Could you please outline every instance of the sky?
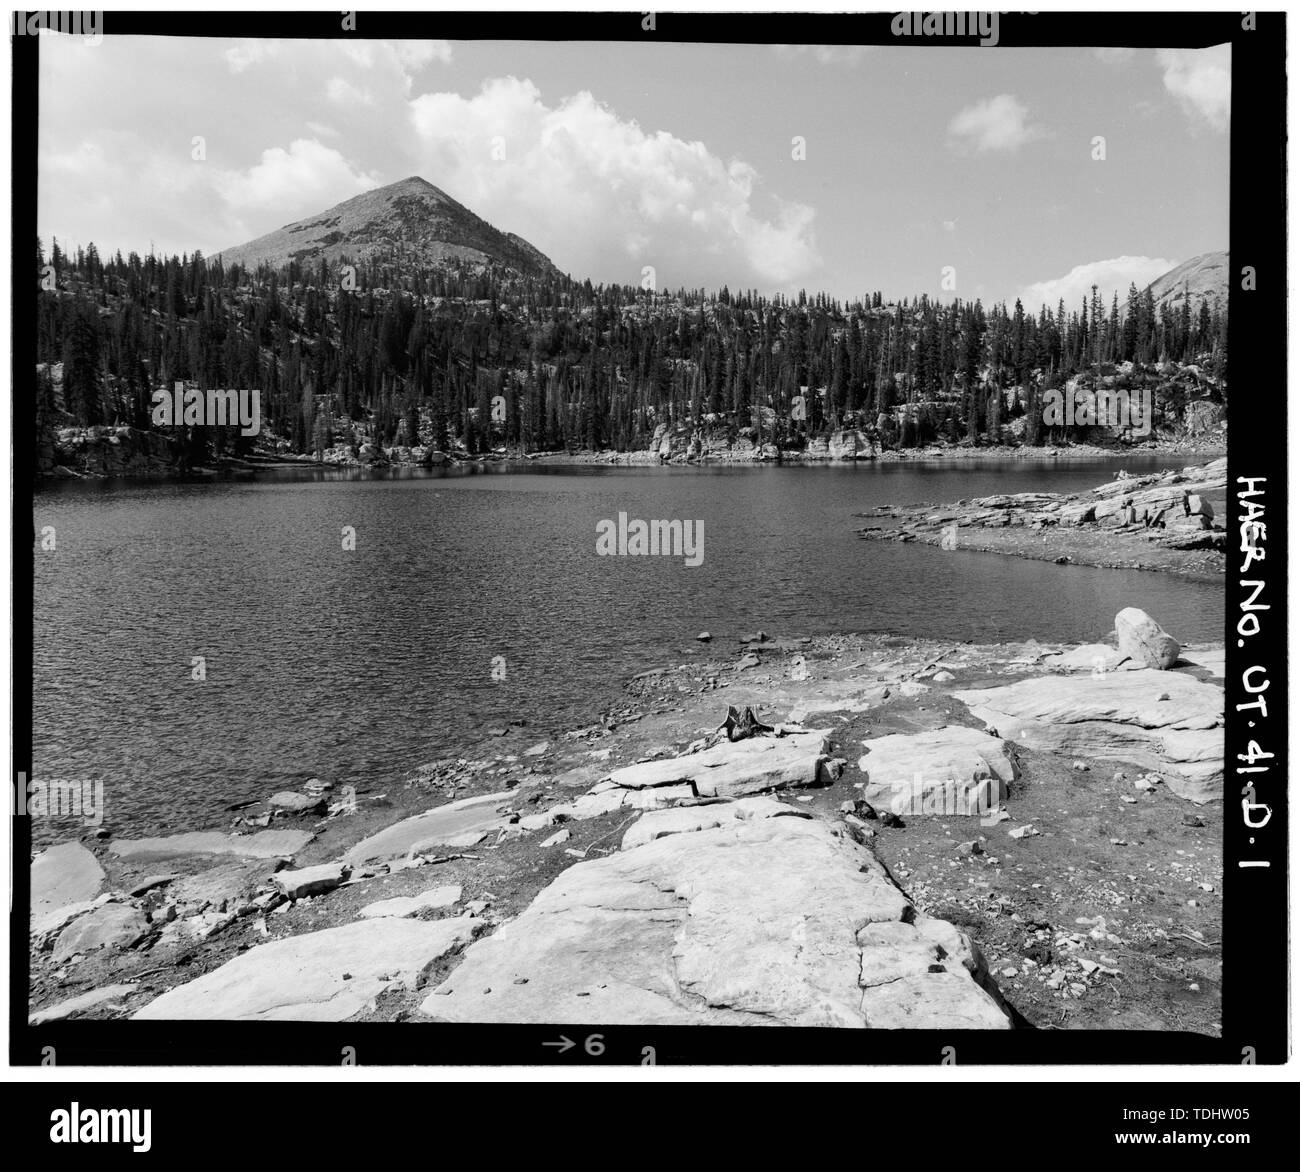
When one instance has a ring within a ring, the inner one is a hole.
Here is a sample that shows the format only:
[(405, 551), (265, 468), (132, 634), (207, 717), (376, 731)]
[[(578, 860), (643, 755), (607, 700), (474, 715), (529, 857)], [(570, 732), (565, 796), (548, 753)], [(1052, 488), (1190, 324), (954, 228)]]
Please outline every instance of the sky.
[(878, 290), (888, 299), (925, 294), (937, 297), (1076, 306), (1092, 283), (1125, 294), (1196, 254), (1228, 247), (1230, 50), (1047, 49), (726, 45), (667, 43), (225, 40), (147, 37), (83, 39), (42, 33), (37, 227), (43, 240), (115, 251), (218, 252), (384, 184), (420, 174), (499, 229), (523, 236), (575, 277), (640, 285), (649, 267), (657, 287), (823, 292), (847, 300)]

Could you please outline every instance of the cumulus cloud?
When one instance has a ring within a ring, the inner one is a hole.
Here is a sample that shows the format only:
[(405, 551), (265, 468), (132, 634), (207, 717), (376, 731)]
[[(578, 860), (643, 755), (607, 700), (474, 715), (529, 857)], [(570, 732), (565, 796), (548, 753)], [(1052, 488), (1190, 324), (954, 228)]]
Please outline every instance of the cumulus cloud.
[(1031, 284), (1022, 289), (1018, 295), (1026, 311), (1037, 313), (1045, 303), (1053, 312), (1062, 299), (1068, 312), (1077, 309), (1085, 297), (1091, 297), (1091, 288), (1095, 284), (1108, 312), (1113, 294), (1118, 293), (1122, 304), (1131, 282), (1141, 290), (1178, 264), (1176, 260), (1139, 256), (1122, 256), (1116, 258), (1077, 265), (1064, 276)]
[(216, 171), (214, 180), (217, 190), (233, 207), (257, 211), (263, 209), (318, 210), (380, 185), (377, 177), (355, 172), (340, 152), (313, 139), (295, 139), (287, 150), (278, 147), (265, 150), (257, 164), (243, 171)]
[(820, 265), (813, 234), (814, 209), (801, 203), (770, 200), (765, 211), (758, 206), (759, 173), (746, 162), (719, 158), (700, 141), (688, 142), (665, 131), (647, 132), (634, 121), (623, 120), (585, 90), (548, 106), (532, 81), (508, 77), (489, 80), (473, 98), (454, 93), (427, 93), (410, 102), (411, 123), (418, 139), (419, 172), (501, 229), (519, 233), (547, 253), (561, 268), (605, 281), (640, 282), (643, 267), (653, 266), (659, 288), (708, 283), (710, 273), (733, 272), (737, 282), (752, 281), (765, 287), (789, 287)]
[(1029, 109), (1012, 94), (1001, 94), (964, 108), (954, 116), (948, 127), (949, 133), (957, 146), (979, 153), (1014, 153), (1024, 144), (1041, 136), (1042, 130), (1029, 125)]
[(1198, 124), (1204, 123), (1217, 132), (1225, 132), (1229, 127), (1231, 100), (1231, 45), (1226, 44), (1206, 49), (1161, 49), (1156, 51), (1157, 62), (1163, 69), (1163, 83), (1167, 91), (1174, 96), (1187, 114)]

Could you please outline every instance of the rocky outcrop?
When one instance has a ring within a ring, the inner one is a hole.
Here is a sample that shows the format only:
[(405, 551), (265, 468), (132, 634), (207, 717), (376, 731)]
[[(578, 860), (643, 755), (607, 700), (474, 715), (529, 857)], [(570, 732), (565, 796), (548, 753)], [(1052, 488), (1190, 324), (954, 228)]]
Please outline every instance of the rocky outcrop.
[(625, 790), (642, 790), (659, 787), (687, 787), (684, 792), (695, 797), (737, 797), (769, 790), (818, 784), (821, 765), (827, 760), (826, 739), (830, 729), (791, 732), (783, 736), (754, 736), (738, 742), (723, 742), (698, 752), (665, 760), (643, 762), (615, 770), (608, 777), (613, 786)]
[(300, 830), (268, 830), (248, 835), (235, 835), (217, 831), (189, 832), (170, 836), (136, 839), (115, 839), (110, 848), (113, 854), (124, 860), (156, 859), (197, 855), (216, 855), (227, 854), (260, 859), (292, 857), (314, 838), (312, 832)]
[(416, 853), (427, 847), (450, 845), (503, 828), (510, 824), (509, 807), (515, 791), (505, 791), (455, 801), (402, 821), (362, 840), (347, 852), (342, 861), (349, 864), (391, 860)]
[(1029, 679), (1001, 687), (955, 692), (954, 696), (1002, 736), (1028, 747), (1081, 757), (1131, 763), (1160, 773), (1173, 792), (1198, 804), (1222, 797), (1224, 737), (1222, 688), (1187, 674), (1147, 669), (1092, 675), (1056, 675)]
[(460, 901), (462, 892), (461, 885), (443, 885), (411, 897), (396, 897), (371, 903), (363, 907), (360, 914), (365, 918), (377, 918), (390, 917), (403, 918), (415, 915), (425, 910), (449, 907)]
[(31, 915), (33, 932), (40, 936), (71, 916), (72, 912), (89, 909), (91, 903), (101, 892), (106, 876), (94, 854), (76, 841), (48, 848), (36, 856), (31, 865)]
[(432, 921), (382, 917), (279, 940), (251, 949), (201, 978), (166, 992), (134, 1015), (134, 1020), (213, 1020), (342, 1021), (367, 1008), (385, 990), (393, 986), (413, 986), (423, 968), (472, 939), (482, 922), (467, 918)]
[(621, 849), (629, 850), (660, 838), (682, 833), (689, 833), (725, 827), (733, 827), (743, 822), (783, 816), (810, 817), (807, 813), (769, 797), (757, 796), (731, 801), (664, 810), (643, 816), (626, 831), (621, 843)]
[(29, 1015), (28, 1024), (34, 1026), (64, 1020), (91, 1009), (110, 1007), (108, 1003), (119, 1002), (136, 991), (140, 987), (135, 983), (119, 983), (88, 991), (47, 1007)]
[(871, 804), (901, 815), (985, 815), (1007, 797), (1008, 786), (1019, 774), (1005, 741), (977, 729), (961, 726), (948, 727), (911, 734), (893, 734), (866, 741), (866, 751), (857, 764), (866, 777), (861, 796)]
[(179, 439), (165, 433), (124, 426), (96, 426), (60, 429), (54, 436), (51, 473), (59, 466), (81, 475), (96, 477), (153, 477), (175, 473), (182, 467), (183, 446)]
[[(873, 855), (815, 819), (772, 817), (663, 837), (601, 859), (576, 864), (545, 888), (523, 914), (467, 950), (462, 963), (422, 1004), (424, 1015), (446, 1022), (559, 1022), (579, 1020), (616, 1024), (785, 1025), (858, 1028), (1003, 1029), (1011, 1025), (999, 1002), (982, 986), (983, 964), (967, 939), (945, 922), (920, 918)], [(667, 812), (645, 815), (656, 821), (674, 816)]]
[(59, 935), (54, 947), (53, 956), (55, 963), (60, 963), (78, 954), (86, 954), (100, 950), (130, 947), (147, 934), (148, 926), (144, 916), (130, 904), (109, 902), (75, 919)]

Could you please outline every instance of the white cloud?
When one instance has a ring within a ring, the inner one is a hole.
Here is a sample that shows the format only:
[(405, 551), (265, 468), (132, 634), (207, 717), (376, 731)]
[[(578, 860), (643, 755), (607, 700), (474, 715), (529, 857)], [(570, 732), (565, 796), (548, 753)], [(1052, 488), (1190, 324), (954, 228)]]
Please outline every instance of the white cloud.
[(1045, 303), (1053, 312), (1063, 298), (1067, 312), (1076, 311), (1085, 297), (1091, 297), (1091, 287), (1096, 284), (1104, 306), (1109, 311), (1112, 295), (1118, 293), (1122, 305), (1131, 282), (1140, 290), (1180, 263), (1175, 260), (1142, 256), (1122, 256), (1075, 266), (1066, 276), (1034, 283), (1022, 289), (1018, 295), (1027, 312), (1037, 313)]
[(957, 144), (978, 153), (1013, 153), (1026, 143), (1041, 136), (1043, 132), (1028, 123), (1029, 109), (1012, 94), (1001, 94), (964, 108), (949, 123), (949, 133)]
[(1164, 69), (1163, 82), (1167, 91), (1175, 97), (1194, 122), (1203, 122), (1216, 131), (1223, 132), (1228, 129), (1231, 103), (1231, 45), (1225, 44), (1206, 49), (1161, 49), (1156, 51), (1157, 62)]
[(705, 283), (708, 273), (734, 273), (732, 282), (789, 287), (821, 265), (813, 239), (814, 210), (801, 203), (773, 200), (766, 215), (755, 207), (759, 174), (742, 160), (723, 161), (699, 141), (687, 142), (665, 131), (646, 132), (635, 121), (624, 121), (584, 90), (548, 107), (533, 82), (509, 77), (490, 80), (470, 99), (455, 93), (427, 93), (410, 102), (411, 122), (418, 136), (419, 172), (502, 230), (517, 232), (548, 254), (562, 268), (597, 280), (639, 282), (642, 266), (654, 266), (660, 288)]
[[(287, 150), (277, 147), (263, 151), (260, 161), (245, 171), (215, 171), (214, 187), (234, 209), (256, 211), (268, 208), (286, 212), (320, 210), (379, 185), (378, 178), (355, 172), (337, 150), (312, 139), (296, 139)], [(286, 221), (295, 217), (286, 214)]]
[(1137, 54), (1137, 49), (1126, 47), (1095, 47), (1092, 54), (1099, 60), (1106, 64), (1123, 64), (1132, 60)]

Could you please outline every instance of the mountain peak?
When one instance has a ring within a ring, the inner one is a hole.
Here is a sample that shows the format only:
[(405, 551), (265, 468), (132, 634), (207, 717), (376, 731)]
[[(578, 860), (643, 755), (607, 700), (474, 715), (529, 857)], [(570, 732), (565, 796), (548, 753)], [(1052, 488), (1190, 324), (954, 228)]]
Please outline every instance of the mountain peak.
[(222, 251), (221, 258), (226, 265), (240, 263), (251, 268), (263, 261), (277, 267), (294, 260), (304, 264), (390, 258), (414, 267), (433, 267), (446, 261), (504, 264), (526, 274), (557, 273), (554, 264), (531, 244), (516, 235), (499, 231), (420, 175), (412, 176), (359, 194), (327, 210), (285, 226), (249, 242)]

